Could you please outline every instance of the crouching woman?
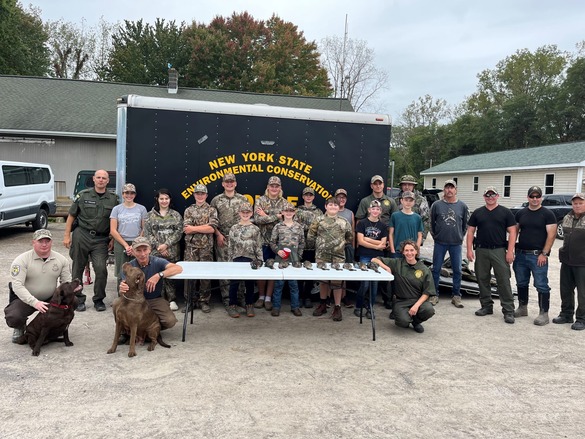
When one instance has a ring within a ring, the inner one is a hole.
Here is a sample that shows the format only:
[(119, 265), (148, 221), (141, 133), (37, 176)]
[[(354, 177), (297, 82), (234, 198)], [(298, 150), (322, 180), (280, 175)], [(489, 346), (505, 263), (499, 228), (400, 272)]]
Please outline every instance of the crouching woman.
[(406, 240), (401, 243), (400, 251), (403, 257), (398, 259), (384, 258), (373, 258), (372, 260), (385, 270), (393, 274), (395, 281), (395, 301), (394, 306), (395, 324), (400, 327), (407, 328), (411, 325), (418, 334), (424, 332), (423, 323), (435, 314), (434, 308), (428, 300), (430, 296), (436, 295), (432, 274), (426, 265), (417, 259), (419, 248), (413, 240)]

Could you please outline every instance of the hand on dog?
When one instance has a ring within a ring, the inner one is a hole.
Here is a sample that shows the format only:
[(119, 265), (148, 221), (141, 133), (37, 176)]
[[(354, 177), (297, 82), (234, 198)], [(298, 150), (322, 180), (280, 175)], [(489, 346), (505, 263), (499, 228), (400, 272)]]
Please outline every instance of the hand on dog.
[(42, 313), (45, 313), (48, 309), (48, 303), (46, 302), (41, 301), (37, 301), (37, 303), (35, 303), (34, 308), (38, 311)]
[(119, 291), (121, 294), (124, 293), (128, 292), (129, 288), (128, 284), (123, 280), (122, 280), (119, 285)]

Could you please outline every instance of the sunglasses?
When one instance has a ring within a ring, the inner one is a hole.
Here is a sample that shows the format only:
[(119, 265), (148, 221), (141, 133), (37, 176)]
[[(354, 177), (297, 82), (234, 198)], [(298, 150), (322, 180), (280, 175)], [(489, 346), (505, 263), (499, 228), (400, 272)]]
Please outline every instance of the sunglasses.
[(540, 199), (541, 197), (541, 195), (532, 195), (528, 197), (531, 199)]
[(487, 198), (494, 198), (498, 196), (497, 194), (493, 193), (487, 193), (489, 194), (484, 194), (484, 197)]

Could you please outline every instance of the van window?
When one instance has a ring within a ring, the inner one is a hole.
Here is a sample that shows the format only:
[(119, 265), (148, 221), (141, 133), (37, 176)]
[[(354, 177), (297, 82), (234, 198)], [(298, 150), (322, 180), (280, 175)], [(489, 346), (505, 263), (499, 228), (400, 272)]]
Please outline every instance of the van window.
[(4, 165), (2, 169), (4, 177), (5, 186), (9, 187), (20, 186), (31, 184), (45, 184), (50, 182), (51, 176), (48, 168), (36, 167), (31, 167), (8, 165)]

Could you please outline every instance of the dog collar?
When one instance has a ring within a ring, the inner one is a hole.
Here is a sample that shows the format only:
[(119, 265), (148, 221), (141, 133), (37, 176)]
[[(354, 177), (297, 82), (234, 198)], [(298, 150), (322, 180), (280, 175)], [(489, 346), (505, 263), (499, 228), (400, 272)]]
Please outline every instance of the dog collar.
[(67, 305), (62, 305), (52, 302), (50, 302), (50, 305), (57, 308), (62, 309), (68, 309), (71, 308)]
[(124, 294), (121, 295), (126, 299), (126, 300), (138, 302), (142, 301), (141, 299), (131, 298), (128, 297)]

